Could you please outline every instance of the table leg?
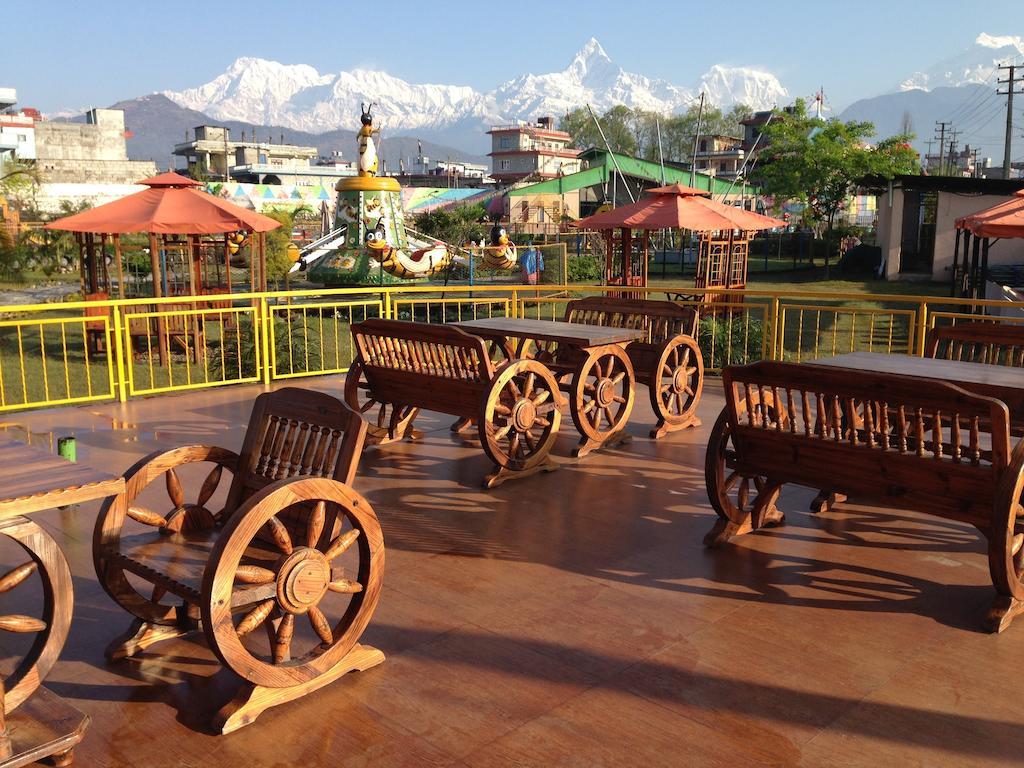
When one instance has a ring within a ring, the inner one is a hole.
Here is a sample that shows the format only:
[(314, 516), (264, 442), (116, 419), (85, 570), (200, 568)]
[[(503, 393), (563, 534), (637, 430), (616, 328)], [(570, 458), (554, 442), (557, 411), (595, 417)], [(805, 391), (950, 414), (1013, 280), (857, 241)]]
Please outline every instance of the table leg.
[(584, 349), (586, 355), (577, 368), (567, 386), (569, 397), (571, 416), (582, 438), (573, 452), (574, 457), (581, 458), (598, 448), (619, 445), (631, 439), (623, 430), (633, 408), (635, 396), (635, 377), (632, 365), (623, 345), (612, 344)]

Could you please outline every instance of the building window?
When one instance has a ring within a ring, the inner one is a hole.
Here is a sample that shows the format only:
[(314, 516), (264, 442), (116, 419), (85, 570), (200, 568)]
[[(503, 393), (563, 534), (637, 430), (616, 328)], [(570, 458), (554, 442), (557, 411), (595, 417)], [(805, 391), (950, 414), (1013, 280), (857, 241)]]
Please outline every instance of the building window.
[(706, 152), (707, 150), (707, 141), (705, 140), (701, 140), (700, 142), (700, 146), (699, 148), (701, 152)]
[(724, 162), (720, 162), (718, 168), (719, 172), (726, 172), (726, 163)]
[(17, 137), (17, 141), (20, 142), (26, 142), (28, 137), (24, 134), (18, 134)]
[(507, 149), (511, 147), (511, 137), (507, 136), (502, 136), (499, 140), (499, 147), (502, 149)]
[(511, 160), (503, 159), (499, 161), (498, 166), (499, 170), (507, 170), (511, 169)]

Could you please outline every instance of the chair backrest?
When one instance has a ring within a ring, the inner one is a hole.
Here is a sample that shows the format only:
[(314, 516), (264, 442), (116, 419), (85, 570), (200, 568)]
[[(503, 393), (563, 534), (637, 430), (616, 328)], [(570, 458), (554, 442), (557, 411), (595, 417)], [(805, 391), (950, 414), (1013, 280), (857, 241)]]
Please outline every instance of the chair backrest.
[(568, 302), (565, 314), (565, 321), (620, 328), (641, 329), (647, 333), (644, 343), (661, 344), (678, 335), (694, 335), (696, 331), (697, 313), (694, 308), (682, 306), (673, 302), (643, 299), (614, 298), (594, 296)]
[(947, 382), (886, 374), (844, 371), (830, 367), (761, 361), (752, 365), (727, 367), (723, 372), (727, 409), (740, 472), (778, 478), (791, 482), (880, 500), (895, 499), (903, 506), (974, 521), (972, 514), (988, 519), (997, 482), (1009, 459), (1009, 411), (1002, 401), (968, 392)]
[(352, 485), (366, 434), (366, 425), (358, 413), (333, 396), (317, 391), (287, 387), (263, 394), (256, 398), (240, 453), (239, 465), (229, 492), (228, 508), (232, 509), (261, 488), (277, 480), (303, 475), (331, 478)]
[[(377, 401), (429, 408), (448, 413), (460, 413), (462, 408), (476, 408), (475, 395), (488, 386), (494, 371), (485, 343), (481, 338), (471, 335), (452, 325), (419, 323), (395, 320), (371, 319), (352, 325), (351, 329), (359, 360), (363, 367), (371, 394)], [(467, 395), (473, 402), (465, 403)]]
[(968, 362), (1019, 367), (1024, 367), (1024, 323), (967, 322), (937, 327), (930, 330), (926, 339), (925, 352), (928, 357)]

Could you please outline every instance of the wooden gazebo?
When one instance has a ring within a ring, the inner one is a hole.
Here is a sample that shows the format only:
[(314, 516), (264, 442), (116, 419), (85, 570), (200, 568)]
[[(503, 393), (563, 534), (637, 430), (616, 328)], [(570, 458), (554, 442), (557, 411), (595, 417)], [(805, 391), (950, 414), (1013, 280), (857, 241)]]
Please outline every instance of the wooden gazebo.
[(604, 232), (606, 249), (605, 284), (644, 288), (648, 281), (648, 251), (651, 231), (670, 229), (689, 230), (700, 234), (700, 243), (695, 288), (743, 288), (746, 284), (749, 241), (754, 231), (786, 226), (784, 221), (713, 201), (709, 192), (678, 184), (648, 190), (648, 195), (636, 202), (585, 218), (573, 223), (578, 228)]
[[(115, 295), (119, 298), (144, 296), (197, 295), (233, 292), (230, 262), (234, 235), (242, 233), (249, 242), (249, 290), (266, 290), (265, 249), (264, 233), (280, 226), (275, 220), (218, 198), (198, 189), (201, 183), (174, 173), (169, 172), (138, 182), (148, 189), (101, 206), (51, 222), (45, 228), (75, 232), (79, 246), (82, 292), (84, 296), (99, 299)], [(149, 265), (152, 277), (151, 290), (142, 292), (147, 280), (126, 278), (128, 259), (120, 237), (133, 233), (148, 234)], [(115, 273), (113, 280), (106, 262), (110, 252)]]
[(1013, 198), (981, 211), (956, 220), (956, 236), (952, 274), (951, 296), (962, 298), (984, 298), (989, 266), (989, 250), (992, 243), (1002, 238), (1024, 238), (1024, 189), (1015, 193)]

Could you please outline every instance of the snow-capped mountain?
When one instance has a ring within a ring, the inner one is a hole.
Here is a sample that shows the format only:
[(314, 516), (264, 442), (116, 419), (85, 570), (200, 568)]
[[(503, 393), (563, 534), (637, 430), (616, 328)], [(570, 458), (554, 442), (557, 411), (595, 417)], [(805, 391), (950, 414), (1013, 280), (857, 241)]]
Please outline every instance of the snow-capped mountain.
[(691, 88), (626, 72), (612, 62), (597, 40), (592, 37), (562, 71), (539, 75), (527, 74), (513, 78), (484, 93), (467, 86), (410, 83), (381, 71), (359, 69), (335, 74), (321, 74), (308, 65), (288, 65), (256, 58), (239, 58), (225, 73), (206, 84), (181, 91), (163, 92), (175, 103), (220, 119), (276, 124), (313, 133), (358, 126), (359, 104), (373, 101), (378, 124), (390, 133), (417, 130), (438, 131), (469, 123), (480, 125), (532, 118), (543, 114), (558, 115), (589, 102), (598, 111), (620, 104), (665, 112), (684, 111), (703, 88), (711, 102), (725, 108), (740, 102), (760, 110), (788, 100), (787, 91), (773, 74), (754, 68), (714, 66)]
[(958, 53), (939, 62), (927, 70), (915, 72), (899, 84), (899, 90), (904, 91), (919, 89), (928, 91), (938, 87), (955, 87), (971, 84), (994, 84), (998, 65), (1024, 62), (1024, 36), (998, 36), (982, 33), (976, 37), (973, 45)]

